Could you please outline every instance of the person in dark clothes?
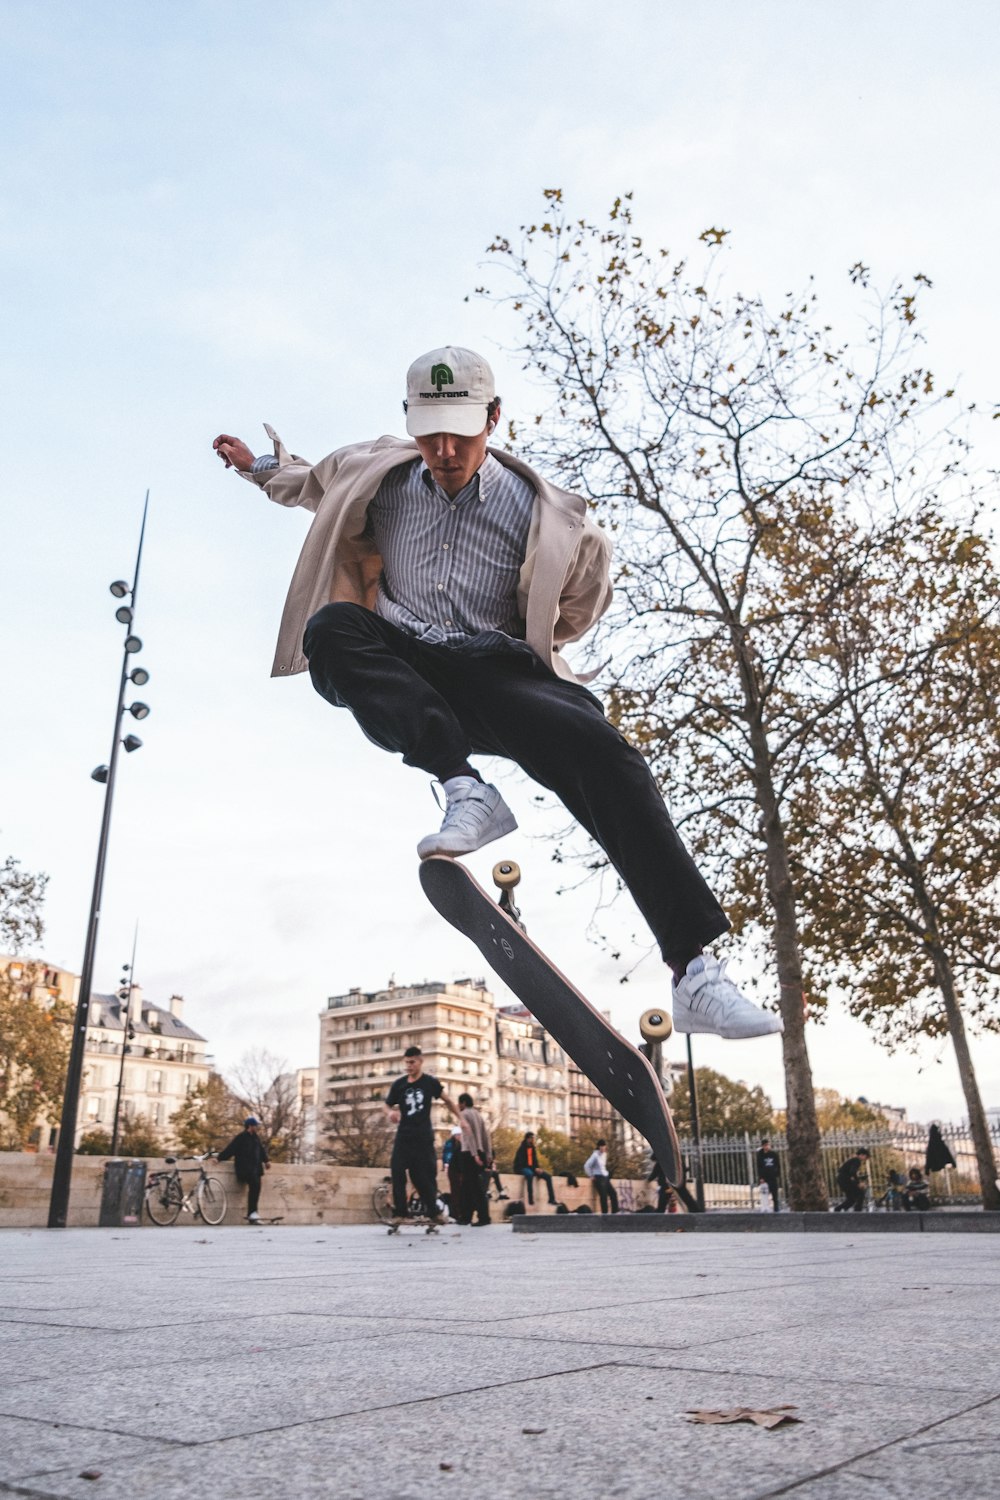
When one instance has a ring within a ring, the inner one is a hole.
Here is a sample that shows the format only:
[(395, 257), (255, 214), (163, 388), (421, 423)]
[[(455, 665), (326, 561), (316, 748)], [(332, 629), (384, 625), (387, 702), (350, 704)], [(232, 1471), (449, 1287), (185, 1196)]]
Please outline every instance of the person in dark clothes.
[(914, 1167), (909, 1170), (908, 1177), (903, 1192), (903, 1206), (905, 1211), (929, 1211), (931, 1206), (930, 1201), (930, 1187), (919, 1168)]
[(513, 1168), (514, 1172), (523, 1176), (526, 1182), (528, 1204), (533, 1205), (533, 1187), (535, 1178), (542, 1181), (547, 1185), (549, 1206), (554, 1206), (556, 1201), (551, 1174), (542, 1168), (538, 1155), (534, 1132), (529, 1131), (525, 1133), (514, 1157)]
[(948, 1167), (955, 1168), (955, 1160), (947, 1144), (944, 1140), (937, 1124), (932, 1124), (929, 1131), (925, 1160), (925, 1171), (929, 1173), (942, 1170)]
[(769, 1140), (763, 1139), (756, 1155), (756, 1167), (758, 1184), (767, 1187), (771, 1198), (773, 1211), (777, 1212), (779, 1208), (779, 1185), (780, 1177), (778, 1155), (772, 1148)]
[(237, 1181), (247, 1186), (247, 1220), (254, 1223), (259, 1221), (258, 1207), (263, 1175), (270, 1165), (267, 1150), (259, 1136), (260, 1122), (255, 1116), (248, 1116), (244, 1123), (244, 1130), (233, 1139), (218, 1155), (217, 1159), (220, 1163), (233, 1158)]
[(431, 1118), (431, 1107), (435, 1099), (440, 1099), (455, 1117), (460, 1118), (457, 1106), (444, 1095), (440, 1081), (423, 1071), (423, 1056), (420, 1047), (410, 1046), (404, 1054), (405, 1074), (393, 1082), (384, 1101), (386, 1115), (397, 1127), (390, 1165), (393, 1195), (394, 1223), (404, 1222), (407, 1216), (406, 1179), (408, 1175), (432, 1222), (445, 1222), (445, 1217), (437, 1208), (437, 1166)]
[(448, 1174), (449, 1190), (450, 1214), (459, 1223), (463, 1222), (461, 1211), (462, 1197), (462, 1134), (460, 1126), (454, 1126), (452, 1132), (442, 1149), (442, 1165)]
[(869, 1151), (865, 1148), (859, 1148), (858, 1152), (841, 1164), (837, 1174), (837, 1182), (844, 1195), (843, 1201), (836, 1206), (835, 1211), (860, 1211), (864, 1208), (866, 1178), (862, 1176), (870, 1157)]

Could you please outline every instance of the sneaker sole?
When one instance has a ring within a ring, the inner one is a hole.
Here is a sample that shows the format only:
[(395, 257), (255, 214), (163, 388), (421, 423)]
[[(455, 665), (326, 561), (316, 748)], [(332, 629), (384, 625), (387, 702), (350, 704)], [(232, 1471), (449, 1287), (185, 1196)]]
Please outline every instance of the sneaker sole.
[(472, 843), (448, 839), (439, 835), (431, 835), (420, 841), (417, 847), (418, 856), (421, 860), (437, 855), (452, 857), (473, 852), (517, 829), (517, 823), (512, 814), (502, 820), (500, 826), (479, 841)]
[(689, 1035), (694, 1034), (713, 1035), (728, 1040), (751, 1039), (768, 1035), (783, 1034), (783, 1024), (778, 1016), (764, 1017), (765, 1024), (752, 1028), (728, 1029), (718, 1030), (712, 1027), (695, 1023), (687, 1024), (674, 1018), (673, 1028), (678, 1034)]

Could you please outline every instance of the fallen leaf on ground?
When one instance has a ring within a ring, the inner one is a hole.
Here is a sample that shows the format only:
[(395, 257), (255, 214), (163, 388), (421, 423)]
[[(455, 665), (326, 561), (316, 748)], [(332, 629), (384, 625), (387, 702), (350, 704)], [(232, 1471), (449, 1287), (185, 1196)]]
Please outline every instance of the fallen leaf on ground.
[(522, 1434), (527, 1435), (540, 1435), (545, 1433), (547, 1429), (540, 1429), (525, 1427), (522, 1430)]
[(746, 1421), (770, 1430), (786, 1423), (799, 1423), (802, 1419), (789, 1414), (798, 1409), (793, 1405), (782, 1405), (767, 1409), (757, 1409), (745, 1407), (739, 1407), (727, 1409), (691, 1409), (686, 1414), (691, 1422), (711, 1424), (728, 1424)]
[(101, 1477), (102, 1471), (94, 1469), (88, 1469), (81, 1472), (78, 1477), (87, 1480), (96, 1480)]

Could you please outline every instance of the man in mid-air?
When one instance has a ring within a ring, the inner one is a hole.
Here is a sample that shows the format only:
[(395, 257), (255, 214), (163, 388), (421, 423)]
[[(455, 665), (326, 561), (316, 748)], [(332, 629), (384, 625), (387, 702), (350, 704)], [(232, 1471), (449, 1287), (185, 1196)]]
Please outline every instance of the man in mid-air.
[(517, 822), (497, 787), (485, 784), (471, 758), (483, 754), (506, 757), (557, 795), (607, 855), (643, 913), (673, 974), (674, 1029), (741, 1038), (782, 1031), (781, 1019), (746, 1000), (706, 947), (729, 929), (728, 920), (682, 844), (643, 757), (606, 718), (600, 702), (565, 661), (563, 648), (583, 638), (611, 603), (611, 541), (590, 518), (584, 500), (550, 483), (516, 456), (488, 445), (501, 415), (492, 372), (482, 356), (451, 345), (427, 353), (409, 367), (404, 405), (409, 441), (386, 436), (341, 448), (315, 464), (290, 454), (270, 427), (275, 454), (257, 457), (240, 438), (220, 433), (213, 445), (220, 457), (282, 505), (304, 507), (316, 513), (291, 580), (272, 673), (282, 677), (308, 668), (315, 688), (330, 704), (349, 709), (367, 738), (440, 782), (445, 797), (444, 822), (418, 843), (418, 856), (467, 854), (512, 831)]

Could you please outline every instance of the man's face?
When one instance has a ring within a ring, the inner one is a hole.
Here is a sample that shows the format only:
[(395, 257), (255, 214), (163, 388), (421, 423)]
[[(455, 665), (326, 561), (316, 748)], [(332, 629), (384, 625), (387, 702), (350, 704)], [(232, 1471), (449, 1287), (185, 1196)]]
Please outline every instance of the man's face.
[(482, 432), (472, 438), (448, 433), (437, 433), (414, 439), (423, 460), (434, 479), (448, 495), (453, 497), (467, 484), (482, 465), (486, 456), (489, 432), (485, 422)]
[(404, 1059), (404, 1065), (407, 1076), (412, 1082), (421, 1076), (423, 1065), (423, 1061), (422, 1057), (409, 1057)]

